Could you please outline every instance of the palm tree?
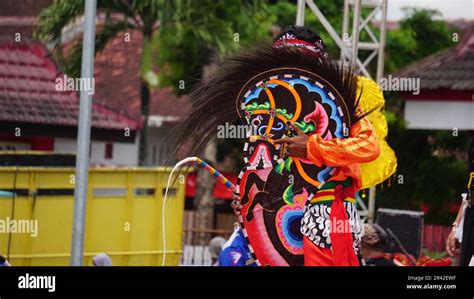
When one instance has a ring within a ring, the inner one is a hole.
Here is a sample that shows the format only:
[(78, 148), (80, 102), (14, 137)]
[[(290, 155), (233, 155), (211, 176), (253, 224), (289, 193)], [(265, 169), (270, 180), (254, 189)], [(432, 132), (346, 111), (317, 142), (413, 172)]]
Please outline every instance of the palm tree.
[[(206, 60), (204, 56), (214, 51), (224, 53), (236, 48), (240, 44), (235, 42), (235, 32), (250, 32), (253, 26), (258, 29), (262, 27), (254, 17), (261, 9), (261, 4), (255, 0), (234, 0), (228, 1), (196, 0), (98, 0), (98, 12), (106, 16), (96, 36), (96, 53), (104, 49), (108, 42), (122, 31), (133, 29), (140, 31), (143, 37), (140, 77), (141, 82), (140, 99), (140, 111), (144, 120), (143, 128), (140, 134), (139, 165), (145, 165), (147, 155), (147, 137), (150, 95), (151, 88), (158, 85), (158, 76), (153, 71), (157, 65), (169, 64), (172, 70), (167, 74), (160, 74), (161, 85), (171, 85), (180, 93), (186, 93), (193, 84), (186, 84), (186, 89), (179, 89), (177, 81), (191, 79)], [(61, 34), (64, 28), (80, 20), (84, 12), (84, 0), (69, 1), (65, 0), (57, 0), (40, 14), (37, 24), (36, 35), (51, 47), (56, 57), (64, 67), (67, 74), (77, 78), (80, 74), (81, 44), (75, 45), (68, 53), (67, 57), (62, 56)], [(165, 60), (156, 54), (158, 50), (164, 53)], [(177, 49), (181, 50), (173, 53)]]

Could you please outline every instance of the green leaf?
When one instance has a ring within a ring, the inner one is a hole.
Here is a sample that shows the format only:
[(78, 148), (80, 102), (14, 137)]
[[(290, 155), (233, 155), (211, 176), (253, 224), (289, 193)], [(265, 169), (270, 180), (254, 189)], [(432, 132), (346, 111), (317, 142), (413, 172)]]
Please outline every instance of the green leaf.
[(293, 200), (294, 194), (292, 189), (294, 184), (290, 184), (285, 190), (282, 197), (285, 202), (286, 203), (292, 205), (294, 203)]
[(285, 169), (289, 172), (291, 171), (290, 168), (293, 161), (293, 158), (292, 157), (288, 157), (285, 161)]
[(275, 166), (275, 171), (277, 174), (282, 175), (283, 169), (285, 165), (285, 163), (283, 160), (281, 163)]

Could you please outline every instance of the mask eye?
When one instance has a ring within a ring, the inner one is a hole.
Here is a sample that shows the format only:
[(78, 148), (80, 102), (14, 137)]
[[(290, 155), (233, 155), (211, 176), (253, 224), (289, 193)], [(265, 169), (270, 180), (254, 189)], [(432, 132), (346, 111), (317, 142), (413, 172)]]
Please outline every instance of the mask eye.
[(258, 127), (261, 125), (261, 121), (260, 117), (256, 117), (258, 118), (254, 118), (251, 123), (252, 123), (253, 126)]

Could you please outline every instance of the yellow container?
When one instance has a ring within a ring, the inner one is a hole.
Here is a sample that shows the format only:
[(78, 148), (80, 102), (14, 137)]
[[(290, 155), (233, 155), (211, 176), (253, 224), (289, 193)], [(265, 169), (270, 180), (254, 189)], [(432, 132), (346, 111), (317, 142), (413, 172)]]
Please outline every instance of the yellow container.
[[(166, 168), (98, 168), (89, 170), (89, 177), (84, 241), (84, 265), (92, 265), (92, 256), (103, 251), (111, 257), (114, 265), (161, 265), (163, 250), (162, 221), (162, 209), (164, 193), (170, 170)], [(0, 190), (18, 190), (14, 206), (11, 196), (0, 197), (0, 254), (6, 256), (10, 251), (10, 263), (15, 266), (70, 265), (73, 208), (74, 168), (0, 167)], [(166, 241), (166, 265), (178, 265), (182, 249), (182, 230), (185, 186), (183, 176), (178, 180), (169, 194), (165, 209)], [(5, 228), (12, 223), (16, 228)], [(59, 194), (51, 194), (51, 190), (56, 190)]]

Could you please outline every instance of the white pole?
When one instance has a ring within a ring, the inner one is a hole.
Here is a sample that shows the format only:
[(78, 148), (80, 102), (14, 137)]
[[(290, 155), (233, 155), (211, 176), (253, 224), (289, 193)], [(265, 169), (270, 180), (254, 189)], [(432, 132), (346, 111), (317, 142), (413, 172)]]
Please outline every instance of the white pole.
[[(88, 174), (90, 143), (92, 96), (89, 90), (80, 90), (80, 101), (78, 127), (77, 148), (76, 167), (74, 201), (74, 215), (72, 228), (71, 261), (71, 266), (81, 266), (83, 263), (83, 250), (86, 202), (87, 198)], [(85, 0), (85, 15), (83, 39), (82, 60), (81, 77), (85, 80), (92, 80), (93, 74), (95, 39), (96, 0)]]
[[(352, 55), (348, 48), (344, 45), (343, 41), (316, 5), (313, 0), (306, 0), (306, 5), (310, 8), (321, 23), (326, 30), (336, 43), (347, 58), (350, 59)], [(354, 64), (356, 61), (360, 72), (366, 77), (371, 78), (370, 74), (367, 70), (363, 65), (359, 58), (355, 57)]]
[(295, 25), (299, 26), (303, 26), (304, 24), (305, 11), (306, 1), (304, 0), (298, 0), (297, 3), (297, 8), (296, 23)]
[(354, 12), (352, 30), (352, 52), (351, 59), (354, 66), (357, 66), (356, 62), (358, 58), (358, 54), (359, 32), (360, 23), (361, 5), (361, 0), (355, 0), (354, 3)]
[[(386, 29), (387, 7), (387, 0), (382, 0), (382, 20), (380, 32), (380, 36), (378, 58), (377, 67), (376, 80), (377, 84), (379, 84), (384, 72), (384, 51), (386, 36)], [(375, 219), (375, 210), (376, 190), (375, 185), (369, 189), (369, 196), (368, 222), (373, 223)]]
[[(343, 18), (342, 37), (344, 44), (348, 41), (349, 37), (349, 31), (348, 33), (349, 27), (349, 19), (350, 15), (349, 13), (350, 9), (349, 0), (345, 0), (344, 3)], [(344, 62), (346, 57), (345, 58), (344, 52), (341, 48), (340, 59), (343, 63)]]
[(386, 29), (387, 7), (387, 0), (383, 0), (382, 3), (382, 21), (380, 31), (379, 51), (378, 55), (377, 70), (376, 77), (378, 85), (379, 84), (382, 77), (383, 77), (384, 73), (384, 51), (386, 39)]

